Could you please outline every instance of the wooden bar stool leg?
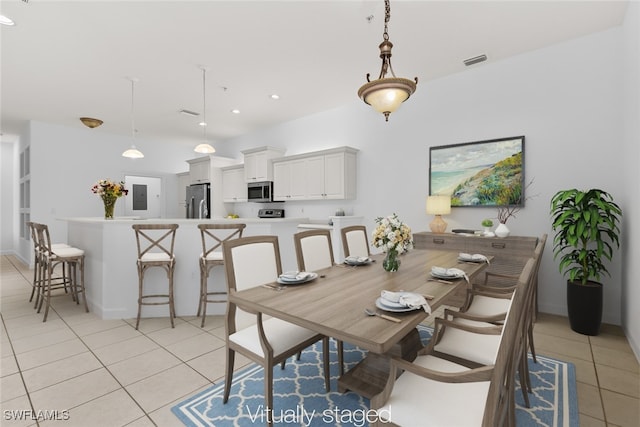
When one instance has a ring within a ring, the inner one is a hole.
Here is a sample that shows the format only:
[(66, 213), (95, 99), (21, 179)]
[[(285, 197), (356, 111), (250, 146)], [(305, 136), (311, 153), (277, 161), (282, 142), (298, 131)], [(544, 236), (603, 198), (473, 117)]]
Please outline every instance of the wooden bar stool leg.
[(138, 309), (137, 314), (136, 325), (135, 329), (138, 330), (141, 314), (142, 301), (143, 293), (143, 282), (144, 268), (138, 262), (138, 268), (139, 286)]
[(173, 283), (174, 269), (175, 265), (173, 264), (169, 266), (169, 303), (170, 311), (171, 325), (173, 329), (175, 327), (174, 323), (174, 319), (176, 316), (175, 311), (174, 300)]

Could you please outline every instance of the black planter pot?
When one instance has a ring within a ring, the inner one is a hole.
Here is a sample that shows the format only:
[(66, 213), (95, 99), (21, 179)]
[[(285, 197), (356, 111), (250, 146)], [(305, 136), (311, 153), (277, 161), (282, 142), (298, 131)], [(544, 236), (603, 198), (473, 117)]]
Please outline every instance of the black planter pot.
[(602, 284), (594, 281), (588, 281), (586, 285), (576, 282), (567, 281), (567, 301), (568, 313), (571, 329), (576, 332), (586, 335), (598, 335), (602, 319), (603, 293)]

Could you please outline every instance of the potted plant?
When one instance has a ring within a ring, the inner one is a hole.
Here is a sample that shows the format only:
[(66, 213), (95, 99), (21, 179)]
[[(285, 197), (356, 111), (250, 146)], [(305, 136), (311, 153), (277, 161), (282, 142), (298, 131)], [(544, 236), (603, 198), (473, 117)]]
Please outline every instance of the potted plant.
[(572, 330), (587, 335), (598, 335), (602, 317), (602, 285), (599, 281), (602, 274), (610, 275), (603, 260), (612, 260), (614, 247), (619, 247), (619, 236), (620, 230), (618, 224), (622, 215), (622, 211), (610, 194), (598, 189), (591, 189), (585, 192), (574, 189), (558, 191), (551, 200), (552, 227), (555, 233), (554, 242), (554, 258), (560, 260), (559, 269), (567, 279), (567, 301), (568, 315)]
[(490, 219), (483, 219), (481, 223), (481, 224), (485, 229), (483, 234), (486, 236), (493, 236), (494, 234), (491, 230), (492, 225), (493, 227), (493, 221)]

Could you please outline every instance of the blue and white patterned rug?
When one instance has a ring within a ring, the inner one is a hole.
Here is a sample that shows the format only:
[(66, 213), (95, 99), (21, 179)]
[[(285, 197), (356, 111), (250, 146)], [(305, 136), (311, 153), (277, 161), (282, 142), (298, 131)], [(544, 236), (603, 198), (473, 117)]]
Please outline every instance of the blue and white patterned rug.
[[(369, 400), (351, 392), (337, 393), (338, 364), (335, 355), (335, 342), (331, 340), (333, 356), (331, 360), (331, 392), (325, 394), (321, 360), (321, 344), (317, 343), (303, 352), (300, 360), (288, 359), (285, 370), (274, 367), (274, 409), (271, 414), (276, 426), (339, 426), (362, 427), (368, 425), (367, 418), (369, 407)], [(236, 427), (265, 425), (267, 414), (264, 407), (263, 369), (253, 364), (234, 375), (229, 401), (223, 405), (222, 400), (224, 383), (219, 383), (173, 407), (172, 412), (188, 427), (214, 426), (219, 427), (232, 426)], [(516, 389), (517, 427), (534, 426), (575, 427), (579, 425), (574, 364), (539, 356), (536, 363), (529, 359), (533, 391), (530, 395), (531, 408), (524, 407), (521, 391)], [(365, 351), (345, 343), (345, 369), (355, 366), (365, 355)], [(431, 328), (419, 327), (422, 340), (425, 344), (431, 338)]]

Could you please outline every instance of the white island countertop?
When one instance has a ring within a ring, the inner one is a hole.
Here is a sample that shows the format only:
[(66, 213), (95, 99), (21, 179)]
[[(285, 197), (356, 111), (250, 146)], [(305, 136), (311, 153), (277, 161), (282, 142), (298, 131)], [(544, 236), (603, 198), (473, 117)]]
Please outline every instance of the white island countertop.
[[(174, 250), (176, 261), (174, 280), (176, 312), (178, 316), (191, 316), (196, 314), (199, 300), (199, 257), (202, 252), (201, 235), (197, 225), (204, 223), (246, 223), (243, 236), (268, 235), (278, 235), (283, 271), (297, 269), (293, 237), (298, 230), (298, 224), (310, 222), (308, 218), (243, 218), (231, 219), (225, 218), (203, 219), (168, 218), (138, 219), (131, 217), (122, 217), (111, 220), (96, 217), (60, 218), (67, 223), (67, 243), (85, 251), (85, 282), (90, 310), (103, 319), (127, 319), (136, 317), (138, 292), (137, 255), (135, 233), (131, 225), (143, 223), (177, 223), (179, 227), (176, 234)], [(151, 269), (145, 275), (145, 292), (156, 293), (166, 293), (167, 281), (166, 273), (161, 269)], [(216, 267), (210, 272), (209, 291), (226, 291), (224, 268)], [(142, 310), (142, 317), (168, 317), (168, 306), (145, 306)], [(226, 307), (225, 303), (212, 303), (206, 311), (210, 314), (224, 314)]]
[(71, 218), (59, 218), (59, 220), (70, 222), (102, 223), (106, 224), (113, 223), (124, 223), (131, 224), (141, 222), (166, 223), (188, 224), (211, 223), (237, 223), (237, 222), (249, 224), (278, 223), (293, 223), (298, 224), (308, 222), (309, 218), (300, 217), (298, 218), (259, 218), (255, 217), (235, 218), (225, 218), (225, 217), (206, 219), (174, 218), (151, 218), (129, 217), (117, 217), (108, 220), (101, 217), (73, 217)]

